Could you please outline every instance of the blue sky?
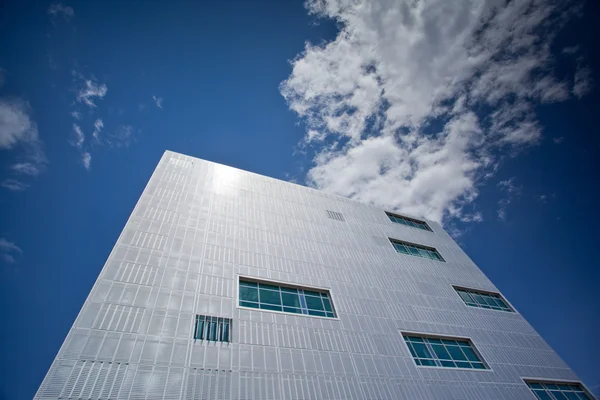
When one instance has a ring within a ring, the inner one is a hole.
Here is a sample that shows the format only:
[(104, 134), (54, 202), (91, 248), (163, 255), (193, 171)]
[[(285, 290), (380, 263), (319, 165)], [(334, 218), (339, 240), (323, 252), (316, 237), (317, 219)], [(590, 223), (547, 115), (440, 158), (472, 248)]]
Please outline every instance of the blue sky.
[(433, 0), (410, 6), (386, 0), (340, 7), (335, 1), (209, 2), (109, 2), (4, 2), (0, 18), (0, 289), (2, 301), (0, 399), (32, 398), (161, 154), (168, 149), (285, 180), (291, 180), (386, 208), (441, 221), (482, 269), (590, 388), (600, 392), (599, 357), (600, 302), (595, 294), (599, 281), (597, 249), (600, 223), (598, 178), (600, 142), (595, 128), (599, 106), (596, 71), (600, 70), (600, 59), (594, 41), (600, 9), (597, 2), (514, 2), (505, 7)]

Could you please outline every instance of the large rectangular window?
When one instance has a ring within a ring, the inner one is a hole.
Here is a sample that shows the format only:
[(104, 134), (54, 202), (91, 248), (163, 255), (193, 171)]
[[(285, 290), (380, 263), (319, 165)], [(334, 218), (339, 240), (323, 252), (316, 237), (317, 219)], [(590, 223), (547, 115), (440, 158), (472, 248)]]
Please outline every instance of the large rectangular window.
[(391, 242), (398, 253), (420, 257), (434, 260), (439, 261), (445, 262), (445, 261), (436, 249), (424, 246), (401, 241), (395, 239), (389, 238), (390, 242)]
[(428, 336), (430, 335), (422, 336), (417, 334), (407, 333), (403, 333), (403, 337), (417, 365), (424, 366), (455, 368), (484, 369), (488, 369), (469, 339), (462, 339)]
[(512, 312), (515, 312), (502, 297), (500, 294), (480, 291), (477, 290), (454, 287), (454, 288), (461, 298), (468, 306)]
[(538, 381), (526, 380), (525, 382), (538, 399), (543, 400), (593, 400), (593, 397), (578, 383), (562, 382)]
[(245, 307), (299, 314), (333, 318), (337, 317), (336, 316), (330, 296), (328, 292), (317, 289), (283, 285), (276, 283), (268, 283), (240, 277), (239, 284), (239, 305)]
[(415, 219), (406, 217), (388, 212), (385, 213), (392, 222), (402, 224), (407, 226), (412, 227), (418, 228), (423, 230), (432, 231), (426, 222), (417, 220)]
[(231, 329), (232, 321), (228, 318), (214, 317), (201, 315), (197, 315), (196, 318), (194, 334), (194, 339), (223, 342), (231, 342)]

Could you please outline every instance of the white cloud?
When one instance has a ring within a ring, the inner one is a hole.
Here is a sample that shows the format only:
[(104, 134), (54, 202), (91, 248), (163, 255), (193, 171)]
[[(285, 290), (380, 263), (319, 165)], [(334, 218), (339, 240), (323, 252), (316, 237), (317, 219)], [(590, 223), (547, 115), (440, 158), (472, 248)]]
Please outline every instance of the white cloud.
[(107, 93), (107, 88), (106, 84), (99, 84), (96, 79), (92, 76), (91, 78), (86, 78), (81, 74), (75, 71), (72, 72), (74, 77), (77, 88), (77, 98), (78, 102), (84, 103), (91, 108), (96, 108), (95, 99), (103, 99)]
[(591, 73), (591, 68), (579, 65), (578, 64), (574, 77), (574, 85), (572, 91), (574, 95), (578, 98), (580, 98), (590, 92), (592, 86)]
[(442, 221), (447, 217), (465, 220), (481, 220), (481, 215), (465, 209), (477, 198), (480, 180), (494, 171), (503, 153), (515, 154), (521, 147), (537, 144), (543, 131), (535, 115), (536, 104), (562, 101), (570, 97), (568, 84), (553, 75), (550, 45), (555, 33), (573, 13), (562, 3), (529, 0), (504, 3), (471, 1), (450, 2), (443, 0), (408, 2), (386, 0), (363, 2), (348, 0), (308, 0), (307, 6), (311, 14), (335, 19), (340, 25), (340, 31), (332, 42), (317, 46), (309, 44), (292, 62), (293, 72), (281, 85), (281, 92), (288, 104), (307, 124), (307, 133), (301, 143), (312, 145), (315, 151), (314, 164), (307, 174), (307, 182), (317, 188), (387, 208)]
[(23, 191), (29, 187), (29, 185), (15, 179), (9, 178), (10, 179), (5, 179), (1, 184), (2, 187), (9, 190), (14, 191)]
[(507, 210), (508, 205), (513, 201), (514, 197), (519, 196), (521, 191), (521, 188), (514, 185), (515, 178), (511, 177), (510, 179), (501, 181), (496, 186), (503, 192), (504, 196), (499, 200), (498, 205), (497, 215), (500, 220), (506, 220)]
[(152, 96), (152, 98), (154, 101), (157, 107), (162, 109), (163, 108), (162, 106), (163, 98), (161, 97)]
[[(19, 152), (17, 155), (20, 161), (12, 165), (11, 169), (13, 173), (34, 176), (39, 175), (46, 167), (47, 163), (47, 159), (43, 149), (43, 145), (39, 137), (37, 125), (32, 118), (32, 112), (29, 104), (20, 99), (0, 99), (0, 150), (13, 150), (19, 147)], [(14, 179), (6, 179), (1, 186), (11, 190), (22, 190), (29, 186)]]
[(91, 166), (91, 154), (88, 152), (83, 152), (81, 155), (81, 161), (85, 169), (89, 171)]
[(100, 134), (104, 126), (103, 121), (102, 119), (96, 119), (96, 120), (94, 123), (94, 130), (92, 136), (98, 143), (100, 140)]
[(83, 145), (85, 138), (84, 134), (80, 126), (79, 125), (74, 123), (73, 126), (74, 140), (72, 141), (72, 145), (76, 147), (81, 148)]
[(553, 137), (553, 142), (556, 144), (560, 144), (564, 141), (564, 137), (555, 137), (554, 139)]
[(60, 3), (55, 3), (50, 5), (48, 9), (48, 14), (52, 16), (53, 20), (60, 15), (68, 22), (74, 16), (74, 12), (73, 8), (69, 6), (65, 6), (64, 4)]
[(28, 162), (22, 162), (20, 163), (12, 164), (11, 169), (20, 174), (35, 176), (39, 175), (41, 172), (40, 167), (34, 163)]
[(130, 125), (119, 125), (113, 133), (108, 136), (106, 140), (109, 145), (113, 147), (128, 147), (134, 139), (133, 134), (134, 136), (134, 128)]
[(579, 50), (579, 46), (577, 45), (573, 46), (571, 46), (563, 48), (562, 53), (567, 55), (571, 55), (576, 54)]
[(4, 238), (0, 238), (0, 257), (4, 262), (9, 263), (13, 263), (16, 261), (15, 257), (20, 256), (23, 252), (16, 244)]
[(76, 120), (81, 120), (81, 113), (77, 111), (72, 111), (74, 112), (71, 112), (72, 117)]

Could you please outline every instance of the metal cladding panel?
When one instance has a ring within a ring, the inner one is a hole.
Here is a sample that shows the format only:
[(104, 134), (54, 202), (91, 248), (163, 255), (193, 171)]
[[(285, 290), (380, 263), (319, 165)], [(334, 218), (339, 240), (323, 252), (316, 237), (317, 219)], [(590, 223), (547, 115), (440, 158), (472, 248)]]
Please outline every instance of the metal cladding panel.
[[(571, 370), (519, 314), (465, 306), (452, 285), (496, 292), (496, 288), (438, 224), (427, 220), (432, 232), (391, 222), (383, 210), (293, 184), (167, 151), (160, 161), (38, 391), (35, 399), (431, 399), (533, 399), (522, 377), (562, 380), (578, 380)], [(329, 290), (338, 318), (324, 318), (241, 308), (237, 304), (238, 276)], [(400, 332), (417, 332), (470, 339), (489, 367), (486, 371), (416, 366)], [(193, 340), (195, 315), (232, 318), (231, 343)], [(446, 262), (396, 253), (388, 238), (435, 248)]]

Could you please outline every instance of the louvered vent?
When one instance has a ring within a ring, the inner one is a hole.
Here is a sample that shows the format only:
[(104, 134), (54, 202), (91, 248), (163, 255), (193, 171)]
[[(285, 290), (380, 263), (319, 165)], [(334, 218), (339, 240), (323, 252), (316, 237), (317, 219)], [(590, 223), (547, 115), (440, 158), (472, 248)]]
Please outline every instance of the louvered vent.
[(195, 328), (194, 339), (223, 342), (231, 342), (231, 335), (230, 331), (232, 323), (231, 319), (227, 318), (215, 317), (201, 315), (197, 315)]
[(329, 218), (332, 219), (343, 222), (345, 222), (345, 220), (343, 214), (336, 212), (328, 210), (326, 210)]

